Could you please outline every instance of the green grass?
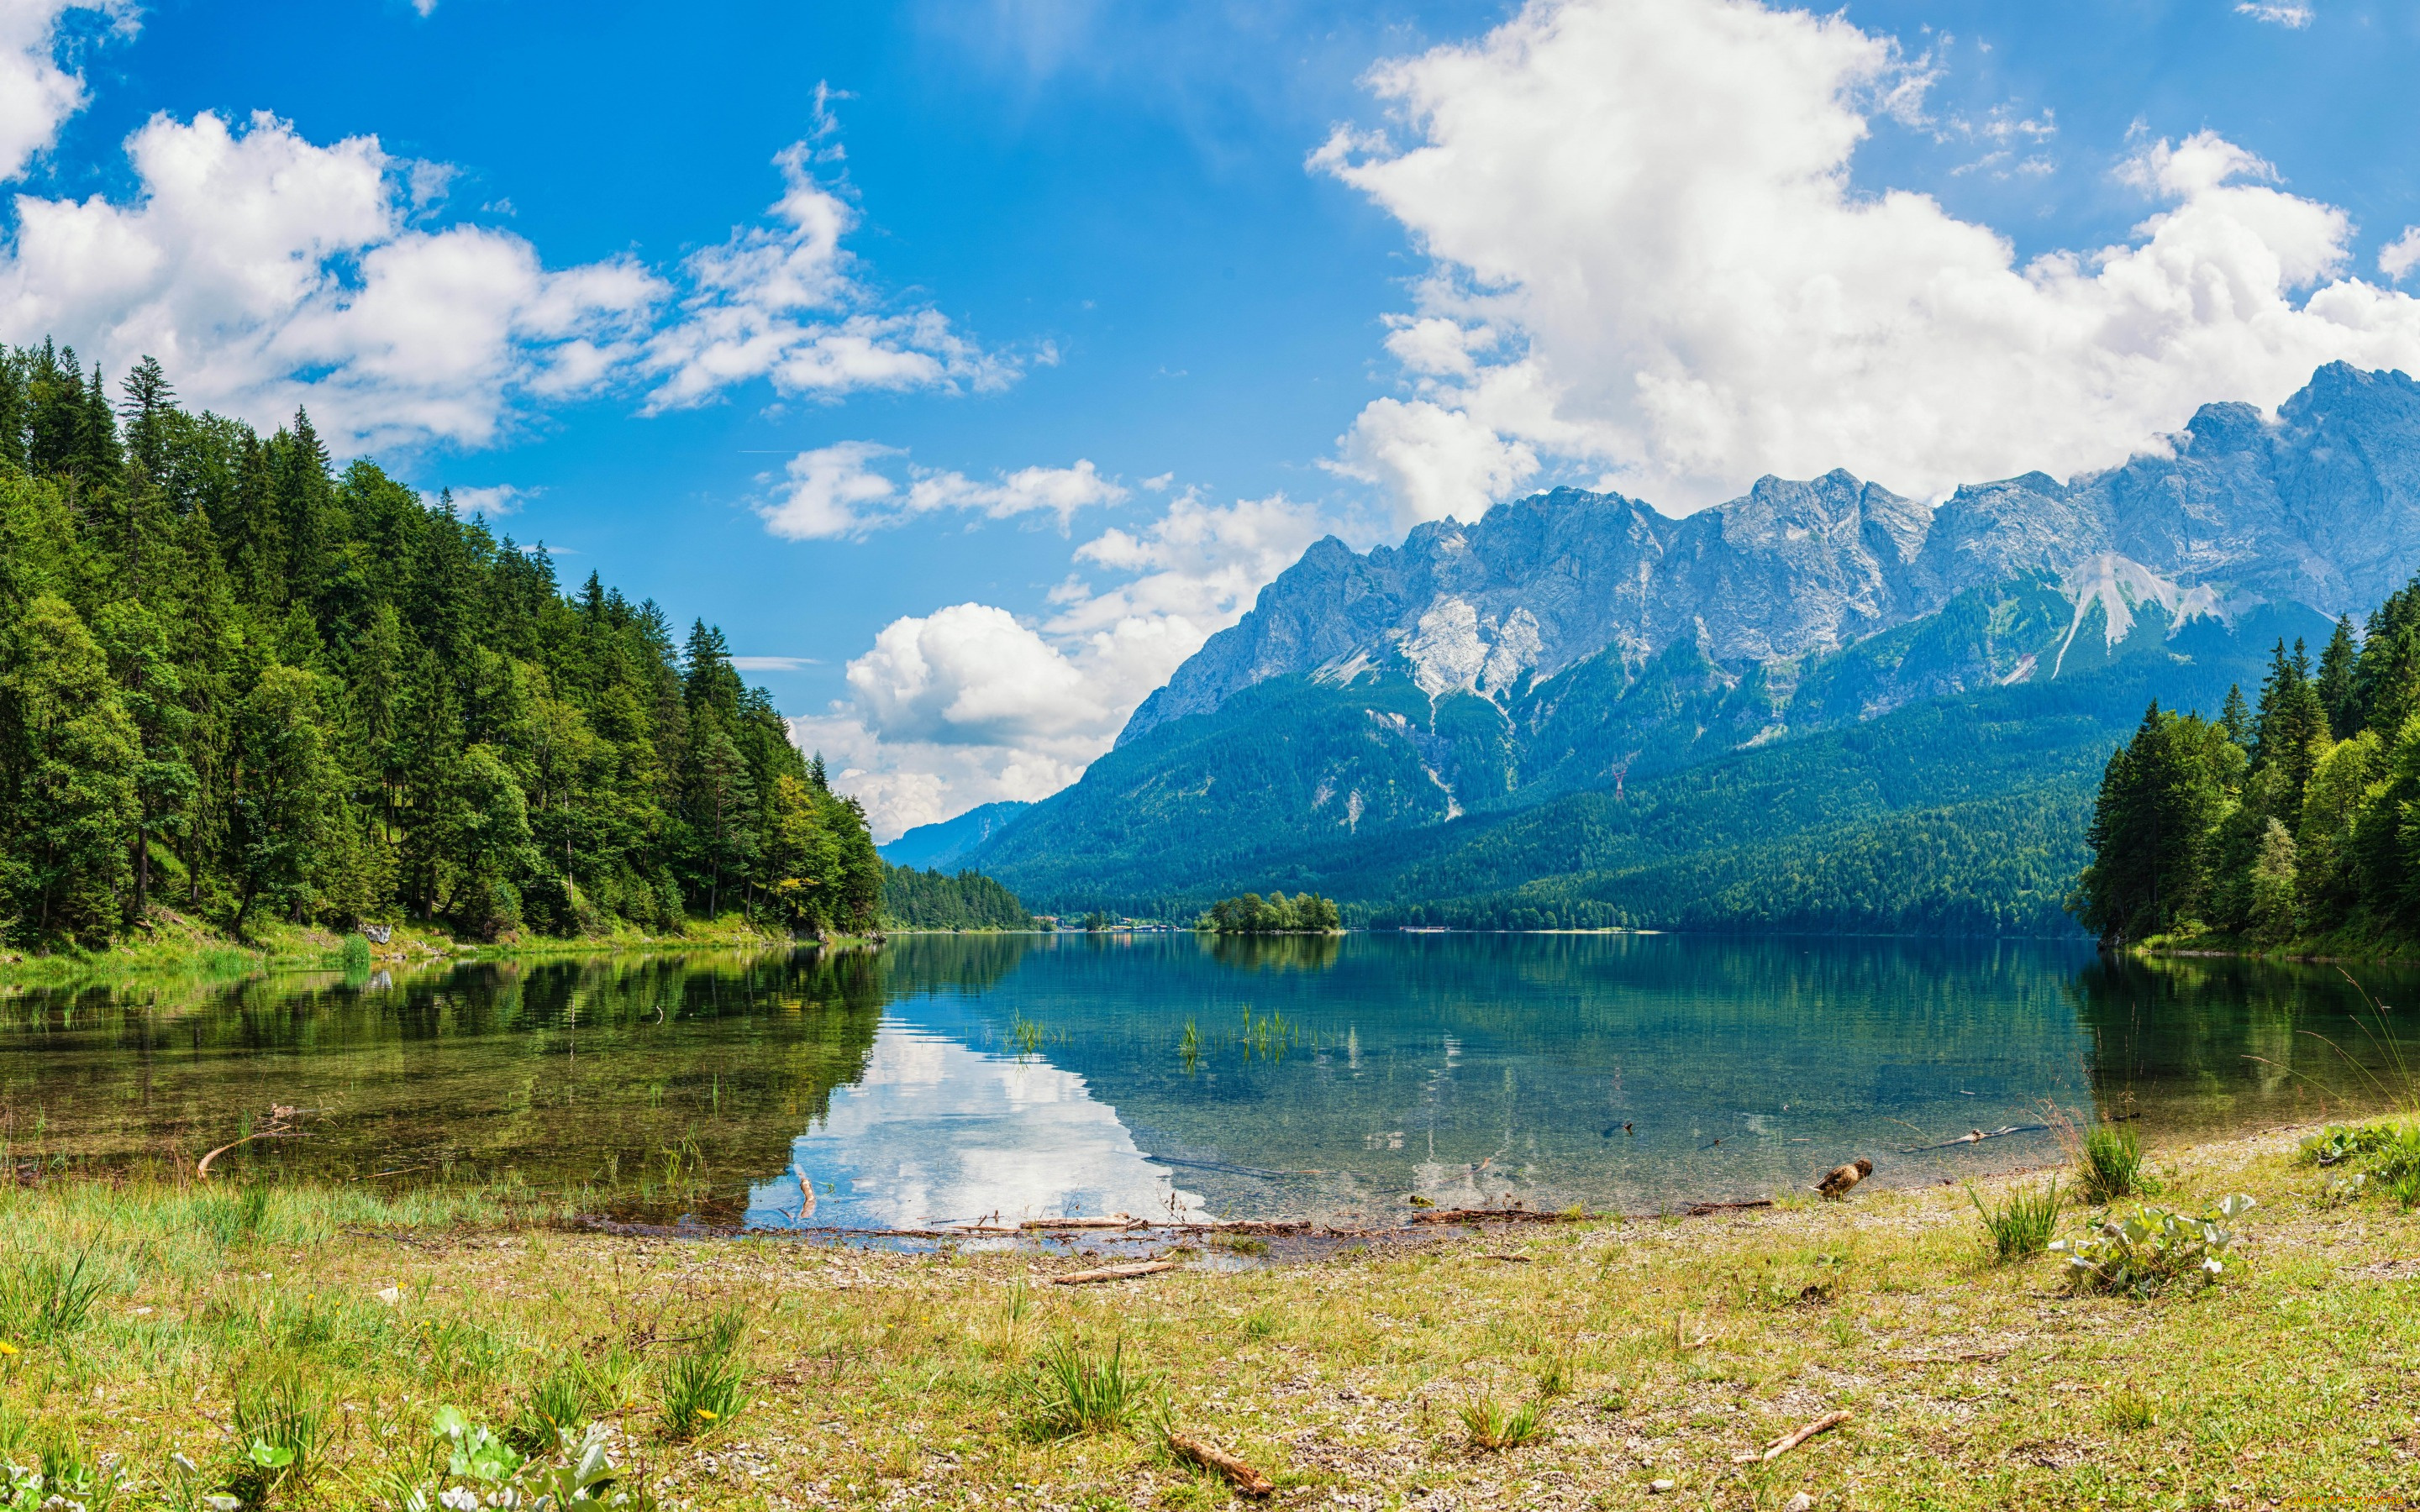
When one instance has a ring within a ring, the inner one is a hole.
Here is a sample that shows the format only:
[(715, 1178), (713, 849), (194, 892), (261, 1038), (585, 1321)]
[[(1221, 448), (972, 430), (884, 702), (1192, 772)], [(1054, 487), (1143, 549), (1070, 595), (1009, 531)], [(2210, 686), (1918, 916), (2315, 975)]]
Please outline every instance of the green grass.
[(2059, 1206), (2057, 1180), (2054, 1177), (2045, 1188), (2036, 1191), (2011, 1190), (2004, 1200), (1987, 1206), (1971, 1182), (1965, 1189), (1981, 1219), (1997, 1260), (2004, 1263), (2028, 1258), (2044, 1253), (2055, 1235)]
[(2077, 1176), (2087, 1200), (2098, 1206), (2149, 1192), (2139, 1136), (2131, 1126), (2103, 1123), (2092, 1126), (2083, 1135)]
[[(1098, 1261), (1027, 1252), (893, 1253), (773, 1240), (639, 1240), (552, 1227), (555, 1208), (512, 1192), (67, 1181), (0, 1190), (0, 1273), (101, 1276), (81, 1326), (47, 1338), (0, 1326), (0, 1462), (112, 1465), (124, 1512), (258, 1491), (291, 1512), (379, 1507), (387, 1489), (427, 1489), (458, 1452), (532, 1489), (579, 1465), (538, 1431), (583, 1416), (607, 1436), (617, 1476), (666, 1504), (762, 1512), (808, 1500), (837, 1505), (1221, 1507), (1228, 1492), (1165, 1457), (1163, 1427), (1213, 1443), (1276, 1477), (1290, 1505), (1345, 1492), (1384, 1507), (1449, 1498), (1459, 1505), (1777, 1507), (1801, 1487), (1854, 1507), (2154, 1506), (2404, 1496), (2408, 1466), (2371, 1439), (2420, 1415), (2420, 1380), (2381, 1365), (2420, 1356), (2420, 1320), (2406, 1297), (2420, 1220), (2381, 1197), (2327, 1199), (2343, 1166), (2298, 1157), (2292, 1136), (2161, 1150), (2166, 1203), (2195, 1213), (2234, 1190), (2260, 1198), (2221, 1277), (2149, 1296), (2062, 1289), (2062, 1262), (1978, 1247), (1976, 1199), (1959, 1190), (1860, 1190), (1846, 1201), (1669, 1223), (1598, 1220), (1469, 1238), (1438, 1233), (1239, 1271), (1182, 1270), (1102, 1287), (1051, 1288), (1035, 1273)], [(1831, 1409), (1853, 1419), (1772, 1465), (1733, 1461)], [(1975, 1183), (1987, 1210), (2042, 1196), (2040, 1175)], [(431, 1435), (440, 1410), (458, 1410), (459, 1435)]]
[(1118, 1432), (1129, 1427), (1146, 1411), (1153, 1397), (1154, 1381), (1127, 1364), (1125, 1340), (1114, 1340), (1106, 1351), (1072, 1339), (1055, 1340), (1033, 1365), (1025, 1389), (1028, 1427), (1039, 1439)]

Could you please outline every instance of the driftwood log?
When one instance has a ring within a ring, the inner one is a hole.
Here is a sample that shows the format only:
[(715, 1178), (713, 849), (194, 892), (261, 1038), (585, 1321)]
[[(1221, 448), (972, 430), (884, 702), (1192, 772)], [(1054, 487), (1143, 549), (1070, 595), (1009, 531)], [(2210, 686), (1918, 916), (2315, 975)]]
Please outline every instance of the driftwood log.
[(300, 1111), (289, 1105), (279, 1104), (271, 1106), (268, 1127), (240, 1137), (206, 1153), (197, 1164), (194, 1174), (197, 1180), (208, 1180), (210, 1166), (217, 1158), (234, 1149), (256, 1139), (298, 1137), (302, 1133), (291, 1125)]
[(1414, 1225), (1507, 1223), (1557, 1223), (1584, 1221), (1590, 1215), (1524, 1209), (1438, 1209), (1414, 1211), (1411, 1221)]
[(1276, 1489), (1273, 1481), (1244, 1460), (1207, 1443), (1172, 1430), (1168, 1436), (1169, 1446), (1181, 1456), (1224, 1475), (1241, 1494), (1252, 1497), (1267, 1497)]
[(1052, 1285), (1068, 1286), (1119, 1280), (1142, 1276), (1177, 1269), (1178, 1262), (1171, 1260), (1156, 1260), (1116, 1265), (1051, 1276)]
[(1024, 1220), (1019, 1226), (1020, 1229), (1031, 1230), (1080, 1229), (1124, 1229), (1147, 1226), (1125, 1215), (1108, 1217), (1044, 1219)]

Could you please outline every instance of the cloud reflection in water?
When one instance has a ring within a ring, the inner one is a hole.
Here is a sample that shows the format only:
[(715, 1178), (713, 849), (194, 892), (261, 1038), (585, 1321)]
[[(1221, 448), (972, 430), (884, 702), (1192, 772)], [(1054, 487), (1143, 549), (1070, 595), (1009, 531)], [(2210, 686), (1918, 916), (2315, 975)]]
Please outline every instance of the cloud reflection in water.
[[(755, 1227), (924, 1227), (999, 1212), (1004, 1220), (1125, 1212), (1140, 1216), (1198, 1215), (1202, 1199), (1175, 1187), (1168, 1171), (1148, 1164), (1113, 1109), (1093, 1098), (1084, 1078), (1033, 1056), (1020, 1058), (980, 1053), (944, 1037), (886, 1016), (877, 1032), (861, 1080), (832, 1092), (828, 1119), (792, 1142), (794, 1170), (752, 1186), (747, 1222)], [(816, 1206), (806, 1217), (797, 1169), (816, 1183)]]

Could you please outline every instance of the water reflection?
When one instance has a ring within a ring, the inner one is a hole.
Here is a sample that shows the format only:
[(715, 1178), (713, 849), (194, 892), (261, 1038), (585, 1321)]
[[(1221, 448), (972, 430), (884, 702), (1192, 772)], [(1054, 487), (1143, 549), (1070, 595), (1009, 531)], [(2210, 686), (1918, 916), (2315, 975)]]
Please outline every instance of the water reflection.
[[(1114, 1109), (1092, 1097), (1082, 1076), (1051, 1065), (1039, 1055), (988, 1055), (893, 1019), (884, 1021), (858, 1080), (834, 1093), (824, 1119), (792, 1143), (790, 1170), (750, 1190), (748, 1220), (759, 1227), (923, 1227), (986, 1220), (1013, 1225), (1023, 1219), (1118, 1214), (1179, 1220), (1199, 1214), (1200, 1197), (1176, 1188), (1168, 1171), (1148, 1165)], [(805, 1182), (815, 1183), (814, 1201), (802, 1195)]]
[(2055, 1158), (2039, 1134), (1938, 1151), (1915, 1149), (1972, 1130), (2040, 1122), (2042, 1104), (2141, 1117), (2151, 1137), (2319, 1118), (2381, 1103), (2420, 1054), (2407, 1012), (2420, 976), (2365, 968), (2377, 1011), (2335, 969), (2222, 961), (2110, 961), (2076, 947), (1674, 937), (1408, 936), (1209, 941), (1179, 937), (911, 936), (879, 951), (485, 964), (349, 985), (328, 976), (0, 996), (0, 1135), (12, 1158), (102, 1167), (186, 1165), (274, 1103), (312, 1108), (310, 1139), (245, 1145), (221, 1165), (246, 1180), (289, 1172), (392, 1182), (516, 1179), (636, 1217), (918, 1227), (947, 1219), (1202, 1208), (1218, 1214), (1401, 1218), (1407, 1199), (1654, 1207), (1789, 1188), (1857, 1153), (1876, 1160), (1878, 1180), (1917, 1182)]

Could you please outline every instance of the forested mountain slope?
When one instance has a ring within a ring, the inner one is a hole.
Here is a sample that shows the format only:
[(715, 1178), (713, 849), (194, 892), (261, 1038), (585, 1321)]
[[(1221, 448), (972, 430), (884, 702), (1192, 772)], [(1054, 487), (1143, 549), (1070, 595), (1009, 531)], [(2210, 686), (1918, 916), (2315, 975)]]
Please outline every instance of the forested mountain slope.
[[(2243, 405), (2210, 405), (2161, 453), (2064, 485), (2039, 473), (1967, 488), (1931, 509), (1838, 472), (1804, 484), (1763, 479), (1743, 499), (1678, 521), (1621, 497), (1561, 489), (1497, 506), (1473, 526), (1443, 521), (1365, 555), (1322, 541), (1152, 697), (1081, 782), (1020, 816), (966, 857), (1043, 907), (1179, 907), (1244, 888), (1316, 887), (1373, 918), (1904, 929), (2068, 929), (2056, 906), (2079, 867), (2090, 782), (2149, 699), (2214, 711), (2233, 682), (2259, 680), (2276, 641), (2326, 637), (2335, 615), (2372, 601), (2420, 566), (2420, 384), (2336, 365), (2324, 369), (2270, 422)], [(1888, 779), (1839, 788), (1811, 751), (1847, 761), (1858, 728), (1896, 752)], [(1555, 836), (1583, 816), (1626, 815), (1621, 854), (1561, 856)]]
[(882, 877), (861, 812), (793, 747), (767, 694), (741, 684), (719, 632), (698, 622), (681, 641), (654, 603), (631, 604), (595, 578), (566, 596), (550, 557), (424, 499), (364, 459), (334, 472), (305, 415), (266, 439), (238, 422), (178, 409), (165, 375), (147, 362), (114, 394), (68, 350), (0, 352), (0, 931), (19, 943), (104, 942), (169, 907), (239, 932), (266, 918), (339, 924), (417, 915), (486, 938), (530, 927), (570, 935), (626, 926), (675, 933), (688, 915), (733, 912), (805, 930), (871, 925)]

